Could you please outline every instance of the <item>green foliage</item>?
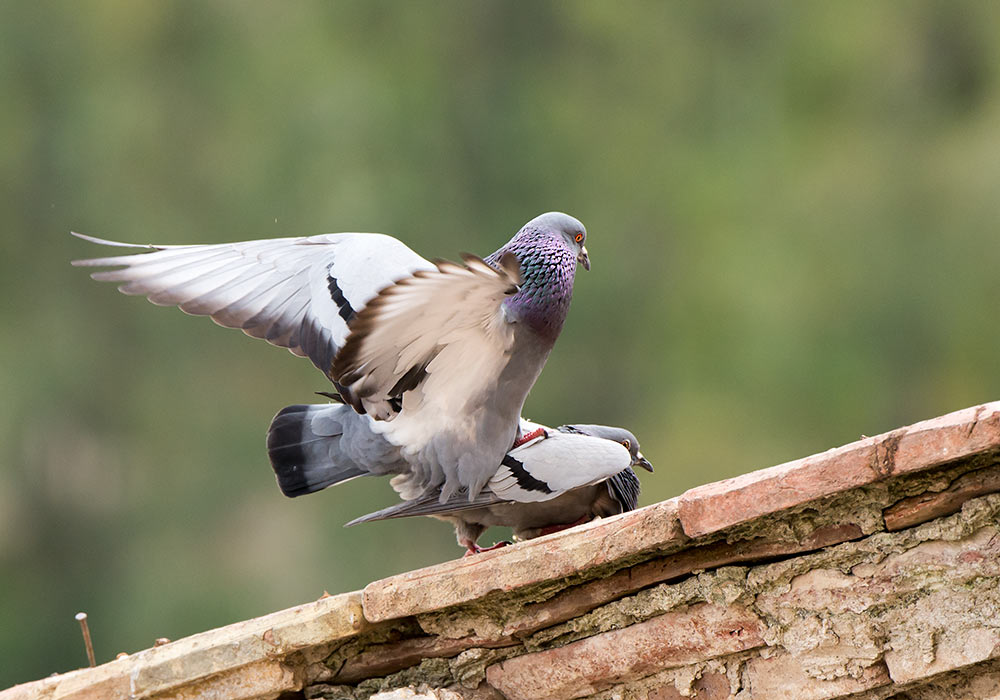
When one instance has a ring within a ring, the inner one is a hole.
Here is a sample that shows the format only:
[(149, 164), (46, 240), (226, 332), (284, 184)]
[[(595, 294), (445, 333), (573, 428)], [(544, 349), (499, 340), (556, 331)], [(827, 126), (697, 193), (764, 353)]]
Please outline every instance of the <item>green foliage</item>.
[(1000, 395), (997, 223), (1000, 219), (1000, 12), (994, 4), (971, 2), (819, 3), (479, 2), (13, 2), (0, 5), (0, 201), (7, 218), (0, 269), (0, 362), (0, 687), (84, 664), (74, 613), (88, 611), (100, 660), (316, 597), (460, 554), (448, 526), (428, 519), (340, 529), (342, 523), (394, 499), (386, 482), (354, 482), (312, 497), (287, 501), (274, 486), (262, 438), (273, 412), (327, 387), (308, 363), (205, 321), (122, 296), (67, 263), (95, 252), (68, 230), (139, 242), (213, 242), (347, 230), (393, 232), (427, 257), (490, 252), (530, 217), (552, 208), (571, 212), (587, 224), (594, 271), (580, 276), (568, 326), (528, 404), (528, 416), (545, 422), (582, 421), (628, 425), (658, 470), (643, 479), (643, 503), (661, 500), (692, 486), (800, 456)]

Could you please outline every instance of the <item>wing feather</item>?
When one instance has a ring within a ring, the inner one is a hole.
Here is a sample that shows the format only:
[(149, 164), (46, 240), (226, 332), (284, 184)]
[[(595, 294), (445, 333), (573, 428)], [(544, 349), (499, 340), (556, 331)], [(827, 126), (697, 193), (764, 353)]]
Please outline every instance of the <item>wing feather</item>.
[(631, 456), (624, 446), (614, 441), (582, 434), (564, 433), (552, 431), (546, 438), (512, 449), (486, 487), (504, 500), (523, 502), (533, 502), (549, 500), (573, 489), (597, 483), (609, 478), (629, 467)]
[(178, 306), (185, 313), (208, 316), (221, 326), (242, 329), (246, 334), (289, 349), (295, 355), (308, 357), (328, 376), (333, 358), (348, 335), (347, 320), (387, 285), (418, 271), (435, 267), (394, 238), (381, 234), (344, 233), (298, 238), (283, 238), (208, 245), (148, 245), (121, 243), (75, 233), (79, 238), (102, 245), (133, 250), (137, 253), (73, 261), (76, 266), (114, 268), (93, 272), (94, 279), (119, 283), (120, 292), (145, 296), (155, 305)]
[(443, 503), (439, 499), (436, 493), (424, 496), (388, 507), (365, 515), (346, 523), (345, 527), (372, 521), (427, 515), (445, 515), (496, 504), (502, 501), (493, 494), (483, 491), (471, 502), (464, 493), (456, 494)]
[[(332, 376), (348, 393), (352, 404), (378, 417), (393, 417), (390, 402), (401, 398), (400, 387), (416, 388), (403, 379), (425, 370), (438, 373), (438, 380), (447, 384), (448, 375), (462, 375), (467, 379), (477, 364), (484, 367), (500, 367), (502, 357), (510, 348), (512, 337), (501, 307), (502, 301), (517, 291), (520, 283), (519, 266), (506, 265), (497, 270), (474, 256), (464, 256), (465, 265), (439, 260), (434, 270), (420, 270), (384, 289), (359, 313), (350, 325), (351, 333), (334, 363)], [(483, 382), (496, 378), (479, 377), (470, 386), (466, 380), (456, 399), (461, 404), (476, 393)], [(443, 356), (470, 360), (473, 364), (434, 362)]]

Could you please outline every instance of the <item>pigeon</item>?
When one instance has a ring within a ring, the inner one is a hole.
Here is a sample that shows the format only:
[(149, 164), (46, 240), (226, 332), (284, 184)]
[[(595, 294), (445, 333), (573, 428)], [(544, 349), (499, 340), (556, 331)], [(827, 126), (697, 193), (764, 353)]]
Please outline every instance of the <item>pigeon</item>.
[(551, 211), (527, 222), (506, 245), (484, 258), (463, 254), (462, 263), (426, 260), (395, 238), (382, 234), (348, 233), (206, 245), (135, 245), (74, 234), (90, 242), (148, 252), (74, 261), (73, 265), (108, 268), (91, 274), (97, 280), (117, 282), (122, 293), (146, 296), (153, 304), (177, 306), (189, 314), (202, 315), (310, 359), (354, 411), (350, 468), (359, 475), (404, 466), (396, 475), (408, 494), (435, 494), (442, 505), (462, 496), (471, 505), (490, 480), (520, 434), (520, 410), (563, 326), (571, 299), (578, 264), (590, 269), (584, 224), (566, 214)]
[(493, 549), (478, 546), (478, 539), (489, 526), (511, 526), (517, 539), (529, 539), (593, 520), (636, 508), (640, 485), (632, 468), (639, 467), (652, 471), (634, 435), (625, 429), (598, 425), (566, 425), (553, 429), (524, 419), (520, 421), (521, 437), (501, 460), (485, 487), (471, 504), (459, 493), (441, 503), (438, 493), (412, 489), (406, 477), (408, 468), (395, 448), (373, 436), (362, 435), (366, 425), (348, 405), (328, 404), (287, 407), (275, 417), (268, 434), (269, 455), (281, 490), (288, 497), (301, 496), (356, 477), (377, 474), (397, 474), (390, 482), (405, 500), (400, 504), (357, 518), (349, 525), (386, 519), (427, 515), (453, 523), (458, 541), (471, 554)]

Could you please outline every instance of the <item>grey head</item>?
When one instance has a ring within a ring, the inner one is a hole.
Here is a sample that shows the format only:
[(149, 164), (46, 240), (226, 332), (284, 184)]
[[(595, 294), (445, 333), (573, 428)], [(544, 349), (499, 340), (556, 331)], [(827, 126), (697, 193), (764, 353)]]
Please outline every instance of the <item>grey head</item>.
[(628, 449), (632, 459), (631, 467), (641, 467), (652, 473), (653, 468), (649, 461), (641, 454), (639, 443), (634, 434), (624, 428), (591, 424), (572, 424), (558, 427), (559, 431), (578, 433), (615, 441), (621, 444)]
[(557, 232), (562, 235), (569, 247), (577, 251), (577, 260), (586, 270), (590, 270), (590, 259), (585, 245), (587, 234), (586, 229), (582, 223), (574, 217), (561, 212), (547, 212), (536, 217), (522, 227), (521, 232), (536, 230), (545, 230)]

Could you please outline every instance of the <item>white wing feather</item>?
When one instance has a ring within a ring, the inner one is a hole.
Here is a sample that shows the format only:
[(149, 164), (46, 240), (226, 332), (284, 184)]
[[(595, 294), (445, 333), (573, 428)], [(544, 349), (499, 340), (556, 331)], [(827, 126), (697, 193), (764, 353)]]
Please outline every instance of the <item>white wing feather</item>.
[(631, 463), (630, 453), (624, 446), (614, 441), (587, 435), (550, 431), (545, 439), (534, 440), (510, 451), (509, 455), (522, 464), (524, 470), (533, 478), (545, 484), (550, 492), (522, 488), (515, 474), (509, 466), (502, 464), (486, 486), (503, 500), (523, 502), (545, 501), (561, 495), (567, 491), (603, 481), (628, 468)]
[[(434, 269), (433, 265), (392, 237), (381, 234), (342, 233), (307, 237), (259, 240), (225, 244), (164, 246), (127, 244), (76, 234), (80, 238), (103, 245), (145, 250), (150, 252), (74, 261), (73, 265), (118, 268), (92, 273), (94, 279), (121, 283), (119, 289), (125, 294), (142, 295), (157, 305), (177, 306), (188, 314), (208, 316), (222, 326), (241, 329), (248, 335), (288, 349), (295, 355), (309, 357), (322, 372), (329, 374), (333, 358), (348, 336), (347, 321), (384, 287), (419, 270)], [(340, 305), (334, 298), (334, 284), (343, 296)]]

